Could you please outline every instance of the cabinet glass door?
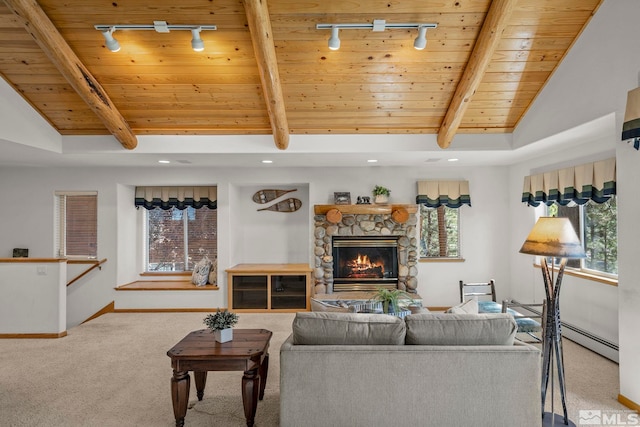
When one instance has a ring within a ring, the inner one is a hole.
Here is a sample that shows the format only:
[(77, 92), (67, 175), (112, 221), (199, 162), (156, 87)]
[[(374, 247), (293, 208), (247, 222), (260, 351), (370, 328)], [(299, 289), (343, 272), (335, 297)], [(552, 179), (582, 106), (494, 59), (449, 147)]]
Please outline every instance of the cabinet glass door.
[(274, 275), (271, 279), (271, 309), (288, 309), (297, 308), (306, 309), (306, 275)]
[(267, 276), (233, 276), (233, 309), (267, 309)]

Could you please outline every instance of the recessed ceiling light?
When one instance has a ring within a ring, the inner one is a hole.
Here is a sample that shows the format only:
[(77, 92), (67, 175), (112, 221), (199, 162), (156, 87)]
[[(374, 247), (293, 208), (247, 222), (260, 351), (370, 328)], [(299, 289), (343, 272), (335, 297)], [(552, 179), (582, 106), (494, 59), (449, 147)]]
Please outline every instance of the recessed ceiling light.
[(168, 164), (171, 162), (168, 160), (159, 160), (158, 163), (164, 164)]
[(456, 162), (460, 160), (457, 158), (451, 158), (447, 160), (450, 162)]
[(262, 160), (262, 163), (266, 164), (270, 164), (274, 162), (271, 160)]
[(366, 161), (369, 163), (376, 163), (379, 161), (375, 159), (370, 159)]

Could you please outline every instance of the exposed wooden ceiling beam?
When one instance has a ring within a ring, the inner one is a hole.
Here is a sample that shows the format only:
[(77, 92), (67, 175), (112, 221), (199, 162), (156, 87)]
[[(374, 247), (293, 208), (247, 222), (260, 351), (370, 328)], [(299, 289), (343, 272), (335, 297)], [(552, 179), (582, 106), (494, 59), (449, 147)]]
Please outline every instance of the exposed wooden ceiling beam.
[(133, 132), (124, 118), (115, 107), (102, 87), (79, 59), (35, 0), (4, 0), (4, 2), (13, 13), (21, 18), (27, 31), (78, 94), (89, 106), (121, 144), (128, 149), (134, 149), (137, 145), (137, 139)]
[(277, 61), (272, 29), (266, 0), (243, 0), (246, 14), (251, 34), (253, 46), (260, 74), (265, 99), (276, 146), (284, 151), (288, 146), (290, 132), (287, 119)]
[(500, 40), (509, 18), (518, 0), (493, 0), (487, 13), (481, 30), (462, 77), (457, 87), (440, 128), (437, 139), (438, 145), (444, 149), (449, 147), (458, 129), (471, 100), (482, 80)]

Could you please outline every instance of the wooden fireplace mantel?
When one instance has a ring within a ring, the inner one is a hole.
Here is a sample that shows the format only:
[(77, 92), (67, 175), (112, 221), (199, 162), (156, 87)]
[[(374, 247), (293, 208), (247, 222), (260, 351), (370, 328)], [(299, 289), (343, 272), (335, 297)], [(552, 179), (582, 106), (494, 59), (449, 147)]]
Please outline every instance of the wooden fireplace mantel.
[(411, 214), (416, 213), (419, 205), (411, 204), (350, 204), (348, 205), (314, 205), (314, 213), (317, 215), (326, 215), (331, 210), (335, 209), (344, 214), (391, 214), (395, 211), (406, 209), (406, 212)]

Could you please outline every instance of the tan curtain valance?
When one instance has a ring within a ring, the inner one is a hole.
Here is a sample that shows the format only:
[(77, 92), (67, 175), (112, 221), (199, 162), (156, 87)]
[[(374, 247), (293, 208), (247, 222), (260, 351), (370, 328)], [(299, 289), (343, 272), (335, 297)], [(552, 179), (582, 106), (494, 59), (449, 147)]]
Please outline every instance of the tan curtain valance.
[(136, 187), (135, 196), (135, 206), (141, 206), (150, 210), (156, 208), (167, 210), (173, 207), (182, 210), (188, 207), (192, 207), (197, 209), (205, 206), (211, 209), (217, 209), (217, 186), (152, 186), (150, 187)]
[(522, 197), (522, 201), (531, 206), (538, 206), (541, 202), (550, 205), (555, 204), (566, 205), (572, 202), (583, 204), (590, 200), (599, 203), (603, 203), (616, 193), (616, 165), (615, 158), (605, 160), (525, 177)]
[(640, 149), (640, 88), (636, 88), (628, 92), (626, 107), (623, 126), (622, 141), (633, 142), (635, 150)]
[(416, 198), (416, 203), (435, 208), (443, 205), (452, 208), (458, 208), (464, 204), (471, 206), (468, 181), (437, 181), (418, 181), (418, 194)]

